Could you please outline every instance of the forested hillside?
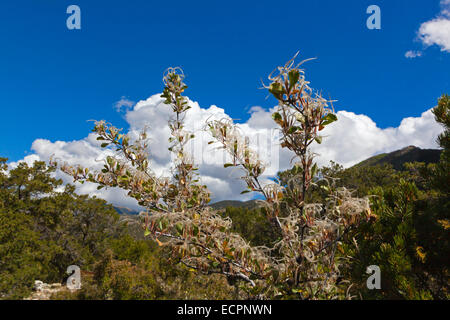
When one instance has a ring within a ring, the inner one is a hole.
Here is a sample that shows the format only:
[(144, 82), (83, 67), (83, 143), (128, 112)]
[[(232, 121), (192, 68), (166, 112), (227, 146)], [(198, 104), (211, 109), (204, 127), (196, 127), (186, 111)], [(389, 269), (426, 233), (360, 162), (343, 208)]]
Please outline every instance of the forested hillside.
[[(339, 178), (346, 181), (345, 186), (350, 187), (356, 190), (367, 190), (376, 186), (382, 186), (386, 184), (383, 179), (389, 180), (393, 174), (402, 174), (395, 171), (407, 171), (415, 165), (422, 166), (426, 166), (430, 164), (435, 164), (439, 162), (442, 150), (438, 149), (423, 149), (413, 146), (409, 146), (402, 149), (387, 153), (380, 154), (369, 158), (357, 164), (346, 170), (335, 163), (331, 163), (329, 167), (322, 168), (325, 170), (333, 170), (333, 166), (340, 171), (345, 172), (345, 177)], [(223, 200), (210, 205), (215, 209), (224, 209), (229, 207), (238, 208), (244, 208), (253, 209), (260, 206), (256, 200), (244, 201)], [(355, 175), (359, 175), (359, 181), (350, 182), (351, 177), (358, 179)], [(287, 173), (282, 172), (278, 174), (282, 177)], [(407, 176), (414, 172), (408, 172)], [(361, 168), (366, 168), (363, 170), (358, 170)], [(367, 177), (367, 172), (371, 173)]]
[(392, 165), (394, 169), (399, 170), (404, 170), (404, 163), (416, 162), (431, 163), (435, 163), (439, 162), (442, 150), (432, 149), (423, 149), (413, 146), (409, 146), (402, 149), (393, 152), (380, 154), (363, 161), (354, 166), (370, 166), (382, 164), (388, 164)]
[(73, 295), (66, 291), (64, 296), (54, 298), (87, 299), (187, 299), (228, 298), (232, 292), (223, 279), (207, 279), (195, 276), (185, 268), (172, 266), (166, 263), (171, 256), (153, 241), (144, 239), (144, 232), (137, 216), (119, 216), (111, 205), (107, 204), (104, 200), (76, 195), (73, 186), (68, 185), (63, 192), (55, 191), (63, 182), (50, 177), (55, 168), (49, 168), (44, 162), (37, 162), (31, 167), (24, 163), (6, 173), (6, 159), (1, 159), (0, 187), (0, 297), (4, 299), (24, 298), (30, 295), (35, 279), (50, 283), (64, 283), (68, 276), (65, 271), (69, 265), (79, 265), (82, 271), (83, 288)]

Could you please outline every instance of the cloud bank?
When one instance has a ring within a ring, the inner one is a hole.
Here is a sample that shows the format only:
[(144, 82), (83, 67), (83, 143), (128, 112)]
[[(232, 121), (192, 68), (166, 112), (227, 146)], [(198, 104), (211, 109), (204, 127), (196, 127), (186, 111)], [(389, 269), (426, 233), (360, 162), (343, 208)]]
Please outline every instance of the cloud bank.
[[(325, 136), (321, 145), (315, 145), (312, 150), (320, 155), (317, 159), (319, 165), (326, 165), (331, 159), (347, 167), (379, 153), (393, 151), (412, 144), (422, 148), (437, 148), (436, 137), (443, 130), (434, 120), (432, 113), (429, 109), (417, 117), (404, 118), (398, 127), (381, 129), (368, 116), (346, 111), (337, 111), (338, 121), (330, 125), (323, 131)], [(231, 119), (222, 108), (212, 105), (208, 108), (203, 108), (196, 102), (189, 100), (190, 107), (185, 120), (187, 129), (196, 133), (189, 148), (199, 166), (201, 182), (207, 185), (213, 194), (213, 201), (228, 199), (248, 200), (254, 196), (251, 194), (239, 195), (244, 188), (244, 183), (238, 178), (243, 174), (238, 169), (223, 168), (223, 163), (229, 161), (228, 156), (214, 145), (207, 144), (212, 138), (203, 128), (207, 120)], [(145, 100), (142, 100), (126, 111), (125, 118), (129, 125), (129, 135), (136, 137), (141, 130), (145, 129), (150, 139), (151, 166), (156, 174), (161, 176), (170, 174), (171, 155), (168, 149), (169, 130), (166, 123), (171, 116), (170, 108), (164, 104), (158, 93)], [(264, 175), (266, 180), (278, 171), (291, 167), (292, 153), (279, 147), (277, 127), (271, 117), (273, 110), (266, 110), (260, 107), (253, 107), (250, 111), (250, 117), (246, 122), (238, 124), (241, 132), (250, 137), (250, 146), (261, 155), (261, 159), (268, 165)], [(102, 160), (113, 152), (102, 148), (92, 132), (85, 139), (72, 141), (51, 141), (44, 139), (36, 139), (31, 146), (33, 153), (21, 160), (31, 164), (36, 160), (48, 161), (51, 156), (62, 161), (91, 168), (101, 168), (103, 164)], [(133, 208), (138, 208), (136, 201), (127, 197), (124, 191), (117, 189), (97, 190), (95, 184), (77, 184), (77, 192), (84, 194), (96, 195), (116, 205)], [(71, 179), (60, 171), (55, 174), (67, 183), (72, 183)], [(18, 163), (10, 163), (13, 168)]]

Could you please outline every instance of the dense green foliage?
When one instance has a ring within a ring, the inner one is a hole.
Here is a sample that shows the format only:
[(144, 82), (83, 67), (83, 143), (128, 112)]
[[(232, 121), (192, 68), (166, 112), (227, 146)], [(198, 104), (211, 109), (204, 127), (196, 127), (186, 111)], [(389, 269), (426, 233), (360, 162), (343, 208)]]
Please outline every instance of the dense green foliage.
[[(52, 177), (54, 169), (48, 167), (42, 162), (36, 162), (31, 167), (21, 162), (16, 169), (7, 170), (6, 159), (2, 158), (0, 174), (0, 298), (7, 299), (23, 298), (30, 295), (34, 281), (38, 279), (48, 283), (63, 282), (68, 276), (65, 271), (69, 265), (79, 265), (82, 272), (82, 290), (75, 293), (61, 293), (58, 298), (82, 299), (182, 299), (226, 298), (235, 293), (223, 279), (196, 277), (186, 269), (171, 266), (166, 263), (170, 256), (153, 242), (143, 239), (143, 231), (137, 218), (121, 219), (114, 209), (103, 200), (75, 194), (73, 186), (69, 185), (58, 192), (63, 182)], [(131, 220), (131, 225), (123, 220)]]
[[(442, 150), (439, 163), (399, 163), (401, 159), (409, 158), (398, 152), (393, 155), (381, 155), (390, 161), (377, 164), (378, 158), (372, 158), (372, 165), (367, 161), (347, 169), (333, 162), (329, 166), (321, 168), (322, 180), (318, 179), (316, 189), (310, 194), (314, 201), (322, 201), (326, 196), (322, 186), (338, 188), (345, 187), (352, 189), (359, 196), (369, 196), (371, 200), (371, 219), (345, 237), (339, 247), (339, 255), (343, 257), (351, 257), (350, 263), (345, 265), (342, 271), (342, 276), (351, 286), (351, 291), (355, 296), (366, 299), (448, 299), (450, 294), (449, 285), (450, 245), (450, 199), (449, 195), (450, 169), (449, 145), (450, 125), (450, 96), (444, 95), (433, 110), (437, 122), (444, 126), (444, 132), (437, 138)], [(366, 284), (366, 268), (371, 265), (378, 265), (381, 270), (381, 290), (368, 290)], [(293, 169), (279, 173), (279, 179), (285, 184), (295, 173)], [(402, 164), (401, 170), (395, 170), (390, 160), (398, 167)]]
[(233, 222), (232, 230), (242, 235), (251, 245), (260, 246), (269, 246), (275, 242), (278, 238), (279, 234), (275, 232), (267, 219), (263, 208), (257, 209), (237, 208), (228, 206), (222, 214), (225, 217), (231, 218)]
[(83, 196), (79, 196), (74, 193), (74, 187), (69, 185), (59, 192), (55, 191), (62, 185), (62, 181), (54, 179), (52, 175), (53, 169), (48, 167), (42, 162), (37, 162), (31, 167), (24, 163), (20, 163), (17, 167), (7, 172), (6, 159), (1, 159), (2, 169), (0, 173), (0, 282), (0, 293), (3, 297), (12, 298), (20, 297), (28, 293), (35, 279), (51, 282), (61, 281), (65, 276), (66, 269), (69, 265), (90, 266), (100, 257), (106, 248), (108, 239), (120, 236), (123, 229), (118, 223), (119, 217), (112, 208), (102, 200)]
[[(375, 221), (361, 226), (353, 236), (358, 245), (357, 250), (349, 250), (344, 246), (343, 253), (354, 257), (353, 263), (349, 265), (347, 270), (352, 282), (358, 286), (359, 294), (364, 298), (413, 299), (448, 299), (450, 294), (449, 287), (449, 264), (450, 250), (449, 241), (450, 203), (448, 183), (450, 179), (449, 160), (449, 124), (450, 101), (449, 96), (444, 95), (433, 110), (437, 122), (443, 124), (444, 132), (438, 137), (438, 143), (443, 149), (439, 163), (435, 164), (415, 163), (404, 164), (405, 171), (399, 172), (388, 166), (376, 166), (372, 168), (356, 167), (341, 171), (339, 175), (343, 177), (341, 183), (350, 184), (362, 192), (372, 195), (372, 208)], [(382, 290), (368, 290), (365, 285), (364, 269), (371, 264), (380, 266), (382, 277)]]
[(450, 102), (449, 96), (444, 95), (433, 110), (437, 122), (443, 124), (444, 132), (438, 137), (438, 143), (443, 149), (439, 163), (435, 165), (426, 165), (422, 163), (408, 164), (404, 167), (410, 172), (402, 178), (398, 182), (374, 188), (369, 193), (374, 194), (373, 201), (373, 210), (376, 216), (376, 222), (362, 229), (355, 237), (359, 244), (360, 252), (355, 253), (355, 265), (351, 266), (354, 275), (368, 263), (380, 265), (382, 275), (382, 290), (376, 291), (362, 290), (363, 297), (372, 298), (407, 299), (448, 299), (450, 294), (449, 287), (449, 266), (450, 248), (449, 243), (450, 201), (448, 184), (450, 176), (449, 166)]

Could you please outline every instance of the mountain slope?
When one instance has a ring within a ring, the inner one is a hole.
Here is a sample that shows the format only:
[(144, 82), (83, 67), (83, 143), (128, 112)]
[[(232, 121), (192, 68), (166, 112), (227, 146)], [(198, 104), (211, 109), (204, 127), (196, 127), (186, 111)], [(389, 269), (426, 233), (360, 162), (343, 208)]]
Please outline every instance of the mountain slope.
[(354, 167), (360, 167), (373, 166), (387, 163), (391, 164), (397, 170), (403, 170), (403, 164), (409, 162), (416, 162), (435, 163), (439, 162), (440, 155), (442, 151), (437, 149), (423, 149), (413, 146), (409, 146), (402, 149), (388, 153), (380, 154), (367, 159), (355, 165)]
[(245, 208), (252, 209), (259, 207), (259, 205), (256, 201), (256, 200), (243, 201), (235, 200), (224, 200), (214, 203), (210, 204), (210, 207), (216, 210), (219, 210), (224, 209), (228, 207)]
[(117, 213), (121, 214), (122, 215), (138, 215), (139, 213), (138, 211), (131, 209), (123, 207), (121, 207), (113, 206)]

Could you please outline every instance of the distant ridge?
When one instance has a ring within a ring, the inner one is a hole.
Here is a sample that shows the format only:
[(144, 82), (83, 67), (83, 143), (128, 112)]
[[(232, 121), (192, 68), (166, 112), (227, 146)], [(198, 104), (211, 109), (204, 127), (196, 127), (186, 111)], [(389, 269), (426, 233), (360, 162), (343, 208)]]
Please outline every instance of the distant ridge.
[(139, 213), (139, 211), (133, 210), (128, 208), (122, 207), (113, 206), (113, 207), (116, 211), (118, 213), (122, 215), (138, 215)]
[(354, 167), (362, 167), (373, 166), (387, 163), (392, 165), (394, 169), (399, 170), (404, 170), (403, 165), (408, 162), (416, 162), (435, 163), (439, 162), (440, 157), (442, 150), (436, 149), (423, 149), (413, 146), (409, 146), (402, 149), (388, 153), (380, 154), (367, 159), (355, 165)]
[[(253, 209), (259, 207), (259, 205), (256, 200), (243, 201), (235, 200), (223, 200), (225, 201), (221, 201), (213, 203), (209, 205), (212, 208), (216, 210), (220, 210), (224, 209), (228, 207), (235, 207)], [(138, 215), (139, 211), (123, 207), (113, 206), (117, 213), (121, 215)]]
[(225, 200), (221, 201), (210, 204), (210, 207), (216, 210), (219, 210), (224, 209), (228, 207), (243, 208), (252, 209), (256, 208), (260, 206), (257, 202), (257, 200), (242, 201), (236, 200)]

